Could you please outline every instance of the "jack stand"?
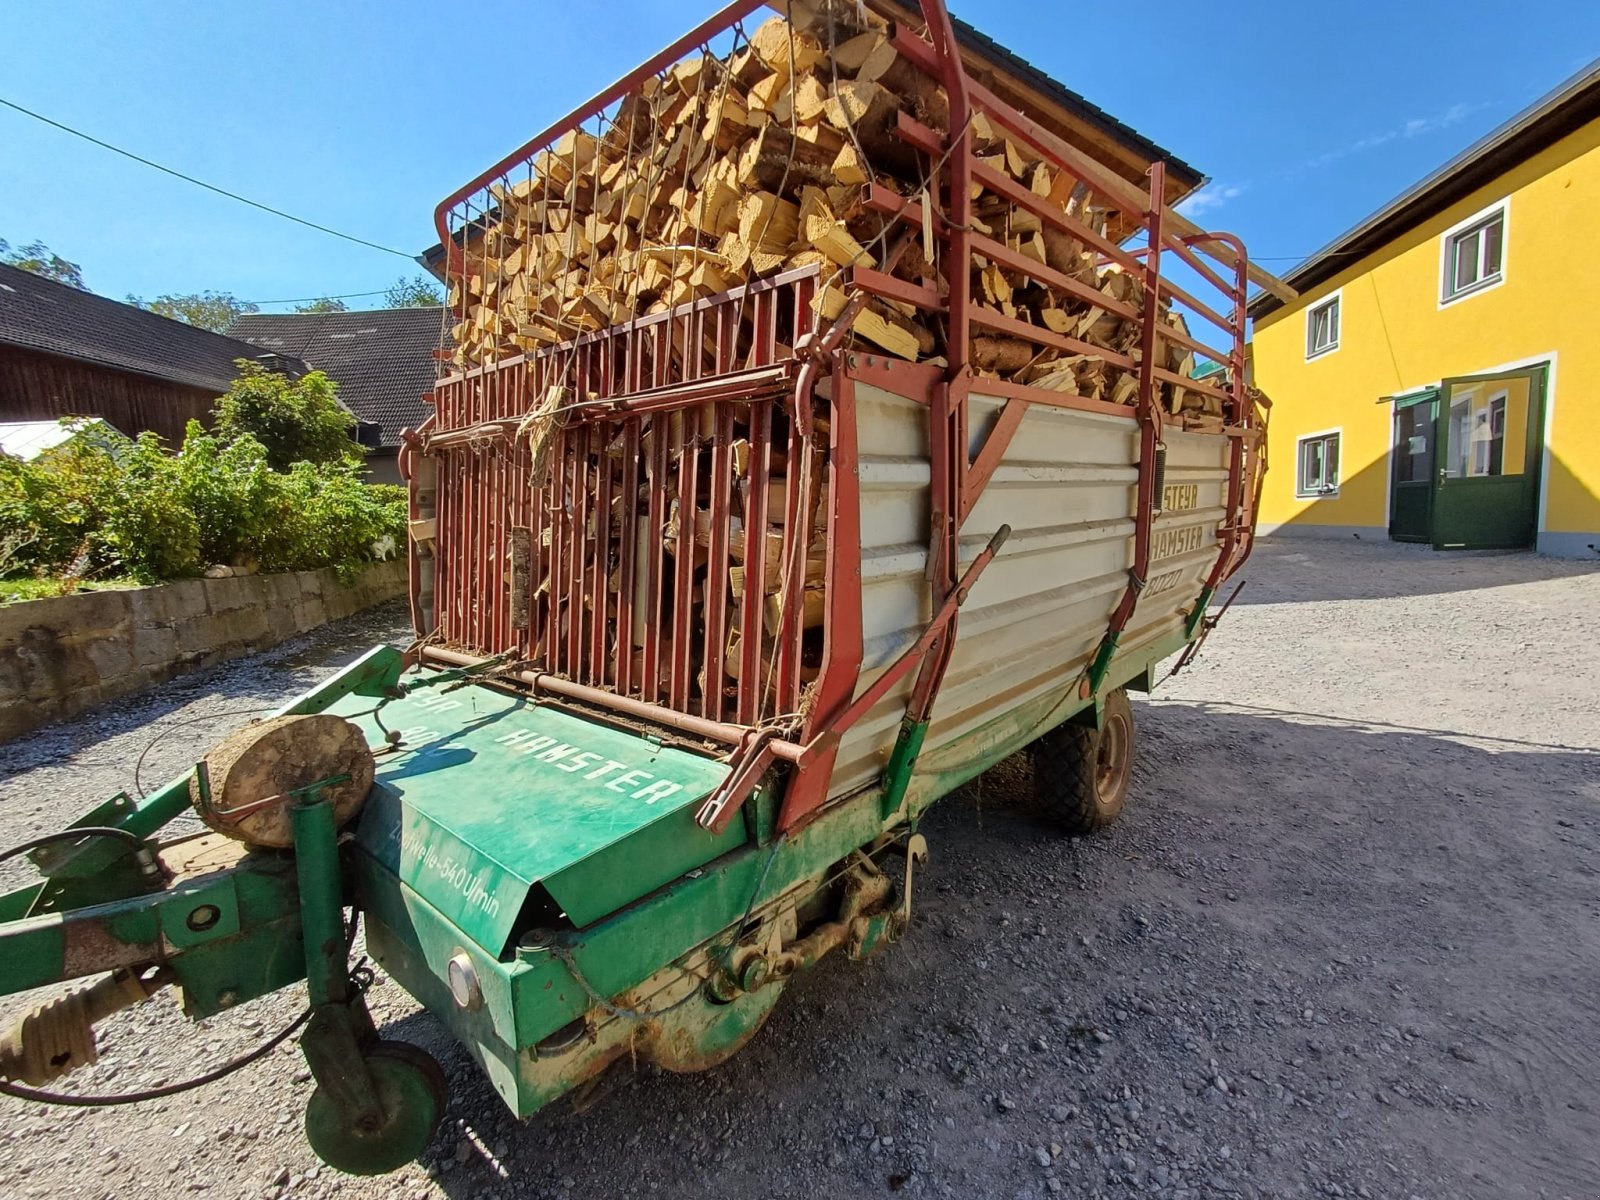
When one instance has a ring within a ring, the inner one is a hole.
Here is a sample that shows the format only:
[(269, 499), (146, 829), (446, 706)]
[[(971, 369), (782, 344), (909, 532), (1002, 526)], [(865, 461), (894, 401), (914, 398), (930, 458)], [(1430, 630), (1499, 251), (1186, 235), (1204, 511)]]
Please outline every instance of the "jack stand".
[(356, 1175), (384, 1174), (415, 1158), (428, 1144), (447, 1103), (446, 1077), (431, 1056), (407, 1043), (379, 1040), (361, 992), (353, 986), (349, 967), (337, 835), (333, 807), (318, 784), (299, 795), (291, 810), (311, 1017), (300, 1043), (317, 1085), (304, 1116), (307, 1137), (320, 1159), (339, 1170)]

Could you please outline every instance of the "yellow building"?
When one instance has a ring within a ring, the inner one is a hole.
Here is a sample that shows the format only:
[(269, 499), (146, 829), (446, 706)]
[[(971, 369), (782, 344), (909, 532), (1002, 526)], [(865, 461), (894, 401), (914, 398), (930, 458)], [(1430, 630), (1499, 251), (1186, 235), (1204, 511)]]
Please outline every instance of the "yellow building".
[(1544, 553), (1591, 559), (1600, 547), (1600, 64), (1598, 60), (1285, 275), (1302, 297), (1291, 305), (1265, 294), (1252, 304), (1254, 378), (1274, 402), (1269, 429), (1270, 464), (1260, 515), (1261, 532), (1373, 537), (1430, 543), (1437, 548), (1535, 546)]

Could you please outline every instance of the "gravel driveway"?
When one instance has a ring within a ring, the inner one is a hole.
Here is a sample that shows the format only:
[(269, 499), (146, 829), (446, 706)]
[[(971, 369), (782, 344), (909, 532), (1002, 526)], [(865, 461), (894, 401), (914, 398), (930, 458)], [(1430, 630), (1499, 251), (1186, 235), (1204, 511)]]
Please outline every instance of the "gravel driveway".
[[(413, 1197), (609, 1197), (1126, 1196), (1600, 1197), (1600, 567), (1517, 555), (1443, 555), (1393, 544), (1265, 543), (1245, 572), (1250, 583), (1196, 665), (1135, 706), (1140, 738), (1134, 800), (1113, 831), (1081, 842), (1057, 838), (1019, 803), (1027, 765), (1009, 761), (937, 808), (924, 826), (933, 852), (907, 939), (866, 966), (835, 959), (794, 983), (760, 1037), (723, 1069), (693, 1077), (620, 1069), (582, 1115), (561, 1104), (519, 1126), (435, 1025), (390, 982), (371, 993), (380, 1024), (435, 1051), (455, 1081), (448, 1121), (426, 1162), (380, 1180), (349, 1180), (317, 1166), (298, 1130), (310, 1080), (293, 1045), (226, 1081), (190, 1095), (128, 1109), (44, 1110), (0, 1100), (0, 1196)], [(246, 712), (267, 707), (378, 639), (403, 637), (401, 613), (389, 608), (0, 749), (0, 843), (52, 828), (122, 786), (155, 732), (171, 728), (140, 770), (146, 786), (180, 770)], [(73, 1078), (85, 1090), (117, 1090), (182, 1077), (255, 1043), (290, 1020), (304, 1000), (286, 993), (193, 1028), (164, 997), (106, 1023), (101, 1065)]]

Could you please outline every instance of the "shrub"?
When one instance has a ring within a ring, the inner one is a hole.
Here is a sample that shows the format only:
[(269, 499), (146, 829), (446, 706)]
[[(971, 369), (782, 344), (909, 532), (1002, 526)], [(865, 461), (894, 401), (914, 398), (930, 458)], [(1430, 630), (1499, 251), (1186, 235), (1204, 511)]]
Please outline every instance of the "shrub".
[(73, 532), (63, 515), (57, 482), (50, 474), (11, 456), (0, 454), (0, 527), (4, 559), (0, 564), (0, 574), (52, 565), (63, 561), (71, 555), (74, 544)]
[(180, 459), (164, 453), (158, 436), (145, 432), (120, 465), (122, 469), (120, 496), (106, 508), (101, 536), (126, 573), (146, 584), (192, 575), (202, 567), (200, 521), (185, 501)]
[(266, 564), (275, 558), (274, 549), (285, 537), (285, 530), (297, 521), (298, 514), (287, 508), (280, 476), (270, 468), (266, 449), (250, 434), (241, 435), (230, 444), (206, 432), (196, 421), (188, 423), (185, 440), (174, 460), (182, 501), (198, 520), (201, 557), (205, 563), (237, 564), (252, 560)]
[(285, 498), (297, 516), (287, 527), (294, 535), (283, 558), (300, 569), (334, 566), (347, 573), (357, 564), (372, 558), (374, 545), (387, 537), (399, 545), (405, 536), (407, 510), (404, 490), (394, 485), (375, 485), (363, 483), (355, 466), (295, 464), (282, 479)]
[(29, 464), (0, 455), (0, 527), (7, 535), (0, 547), (0, 575), (22, 570), (76, 579), (122, 573), (147, 583), (193, 575), (211, 563), (253, 563), (270, 572), (335, 567), (346, 575), (373, 558), (373, 545), (388, 537), (403, 542), (407, 518), (403, 489), (363, 483), (357, 461), (295, 462), (285, 473), (271, 469), (269, 451), (250, 433), (221, 439), (191, 421), (179, 451), (170, 454), (154, 434), (92, 442), (76, 439)]
[(229, 444), (248, 434), (264, 447), (269, 465), (276, 471), (287, 471), (294, 463), (333, 464), (362, 461), (363, 451), (351, 438), (356, 418), (337, 401), (337, 384), (319, 371), (313, 371), (298, 379), (291, 379), (249, 359), (239, 359), (240, 375), (216, 405), (217, 435)]

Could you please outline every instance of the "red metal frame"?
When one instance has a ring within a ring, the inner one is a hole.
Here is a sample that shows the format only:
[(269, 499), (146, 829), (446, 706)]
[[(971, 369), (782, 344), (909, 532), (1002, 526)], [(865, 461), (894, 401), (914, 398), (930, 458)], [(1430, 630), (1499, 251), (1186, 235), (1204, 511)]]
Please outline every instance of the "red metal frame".
[[(928, 579), (936, 620), (892, 671), (895, 680), (916, 669), (909, 716), (927, 719), (952, 652), (961, 590), (960, 532), (1033, 404), (1133, 417), (1140, 444), (1129, 583), (1108, 618), (1108, 642), (1131, 620), (1149, 567), (1159, 445), (1184, 423), (1161, 404), (1162, 387), (1176, 385), (1221, 401), (1230, 452), (1226, 505), (1207, 594), (1248, 556), (1264, 458), (1262, 416), (1244, 384), (1245, 298), (1253, 270), (1237, 238), (1200, 231), (1165, 205), (1161, 162), (1141, 189), (968, 76), (943, 0), (919, 0), (925, 32), (895, 23), (889, 35), (899, 54), (942, 84), (951, 106), (948, 133), (900, 113), (895, 131), (930, 167), (921, 199), (869, 184), (862, 202), (905, 227), (879, 265), (833, 276), (849, 298), (832, 324), (814, 316), (818, 269), (795, 270), (572, 336), (533, 352), (505, 352), (438, 381), (434, 415), (402, 451), (408, 468), (417, 452), (437, 458), (437, 573), (433, 621), (424, 623), (413, 563), (413, 609), (439, 663), (478, 662), (509, 650), (521, 661), (509, 676), (537, 691), (726, 745), (736, 769), (704, 816), (725, 823), (773, 761), (795, 765), (780, 811), (781, 829), (805, 821), (826, 802), (839, 734), (887, 684), (857, 695), (863, 652), (855, 401), (857, 381), (883, 386), (927, 406), (931, 463)], [(721, 36), (737, 37), (760, 0), (738, 0), (448, 197), (434, 213), (463, 320), (471, 307), (464, 250), (491, 222), (514, 172), (526, 171), (565, 134), (590, 122), (603, 133), (619, 101)], [(980, 387), (1005, 402), (976, 455), (970, 455), (971, 340), (983, 329), (1100, 360), (1137, 376), (1136, 404), (1125, 405), (989, 378)], [(1137, 359), (985, 309), (968, 282), (976, 255), (1142, 326)], [(973, 183), (1009, 199), (1143, 282), (1143, 302), (1121, 303), (979, 231), (973, 224)], [(1144, 235), (1145, 247), (1129, 249), (975, 157), (971, 124), (979, 112), (1030, 156), (1044, 161)], [(945, 369), (842, 348), (855, 313), (873, 296), (930, 311), (945, 334)], [(821, 659), (809, 661), (803, 609), (818, 487), (827, 517)], [(548, 477), (538, 483), (523, 422), (533, 403), (560, 388), (568, 403), (547, 445)], [(547, 587), (527, 603), (527, 625), (513, 625), (509, 546), (525, 530), (531, 549), (528, 575)], [(1225, 363), (1223, 387), (1188, 379), (1156, 365), (1169, 342)], [(931, 229), (939, 286), (892, 275), (900, 250)], [(1165, 303), (1176, 302), (1221, 333), (1222, 348), (1158, 319)], [(1195, 295), (1161, 273), (1164, 254), (1182, 260), (1219, 299)], [(768, 558), (774, 506), (782, 506), (782, 541)], [(813, 415), (826, 400), (826, 433)]]

